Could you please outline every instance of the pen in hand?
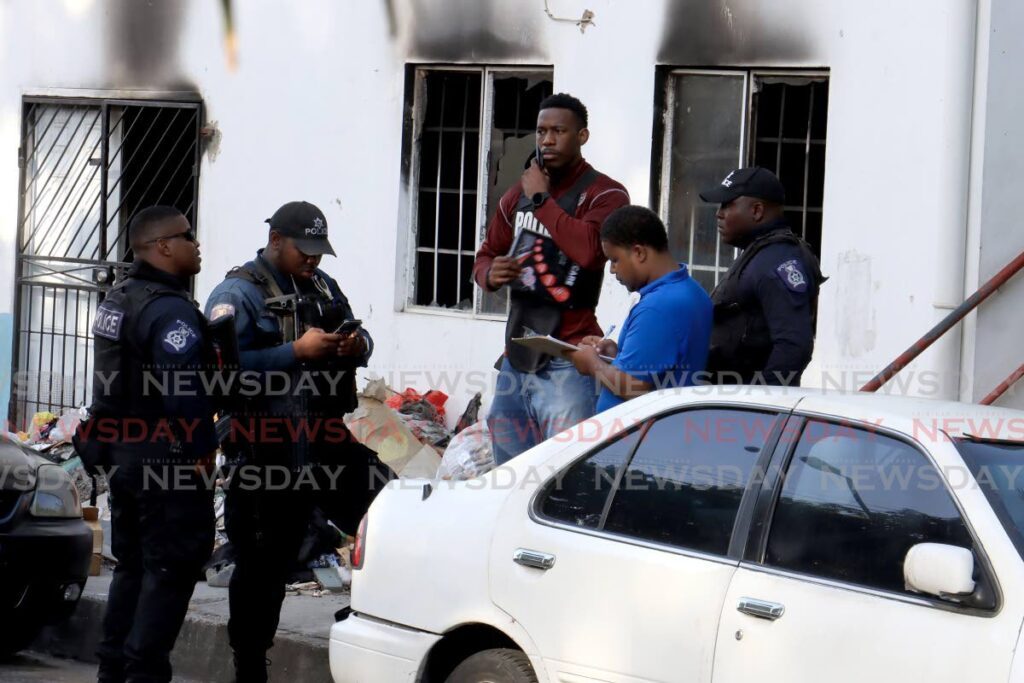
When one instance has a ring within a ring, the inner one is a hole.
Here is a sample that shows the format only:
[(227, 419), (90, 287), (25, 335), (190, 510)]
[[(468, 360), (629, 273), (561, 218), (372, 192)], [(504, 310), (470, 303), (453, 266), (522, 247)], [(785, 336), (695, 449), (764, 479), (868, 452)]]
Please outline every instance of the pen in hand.
[[(608, 331), (603, 337), (591, 336), (585, 338), (580, 344), (590, 346), (598, 352), (600, 359), (610, 364), (614, 360), (614, 356), (609, 354), (615, 353), (617, 349), (617, 344), (609, 338), (615, 330), (617, 325), (612, 324)], [(602, 348), (607, 346), (606, 342), (611, 345), (611, 348)]]

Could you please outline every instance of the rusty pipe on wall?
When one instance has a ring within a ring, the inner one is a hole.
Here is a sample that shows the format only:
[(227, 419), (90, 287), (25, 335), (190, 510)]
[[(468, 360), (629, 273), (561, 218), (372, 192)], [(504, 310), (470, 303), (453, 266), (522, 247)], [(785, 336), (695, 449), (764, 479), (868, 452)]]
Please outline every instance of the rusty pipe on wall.
[(1022, 364), (984, 398), (979, 402), (983, 405), (990, 405), (1001, 396), (1014, 384), (1024, 376), (1024, 364)]
[(866, 392), (874, 392), (934, 343), (946, 332), (978, 306), (1024, 267), (1024, 252), (1023, 252), (980, 287), (975, 293), (956, 308), (860, 389)]

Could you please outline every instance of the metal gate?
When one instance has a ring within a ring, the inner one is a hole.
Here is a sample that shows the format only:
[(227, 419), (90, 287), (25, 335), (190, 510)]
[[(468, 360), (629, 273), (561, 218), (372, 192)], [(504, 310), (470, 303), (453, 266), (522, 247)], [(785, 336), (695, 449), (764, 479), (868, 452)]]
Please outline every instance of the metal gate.
[(196, 225), (202, 103), (182, 102), (28, 97), (24, 99), (19, 156), (20, 174), (11, 402), (8, 413), (11, 426), (24, 429), (35, 411), (47, 410), (55, 413), (89, 404), (92, 385), (92, 315), (107, 290), (131, 260), (126, 233), (129, 220), (140, 209), (157, 203), (176, 206)]

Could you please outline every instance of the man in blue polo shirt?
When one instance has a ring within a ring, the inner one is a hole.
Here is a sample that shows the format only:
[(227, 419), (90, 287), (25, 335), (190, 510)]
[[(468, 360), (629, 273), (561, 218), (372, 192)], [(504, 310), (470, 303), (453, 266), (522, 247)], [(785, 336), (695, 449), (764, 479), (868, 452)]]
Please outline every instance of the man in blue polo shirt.
[[(704, 370), (708, 354), (712, 322), (712, 304), (709, 296), (689, 275), (686, 266), (675, 262), (669, 250), (666, 229), (655, 213), (641, 206), (627, 206), (614, 211), (606, 220), (601, 229), (602, 250), (610, 263), (611, 274), (630, 291), (640, 293), (641, 299), (629, 312), (620, 334), (621, 348), (611, 340), (594, 336), (584, 337), (579, 350), (570, 356), (579, 373), (596, 377), (603, 388), (597, 404), (598, 413), (654, 389), (694, 385), (697, 374)], [(601, 356), (614, 357), (612, 364), (602, 360)]]

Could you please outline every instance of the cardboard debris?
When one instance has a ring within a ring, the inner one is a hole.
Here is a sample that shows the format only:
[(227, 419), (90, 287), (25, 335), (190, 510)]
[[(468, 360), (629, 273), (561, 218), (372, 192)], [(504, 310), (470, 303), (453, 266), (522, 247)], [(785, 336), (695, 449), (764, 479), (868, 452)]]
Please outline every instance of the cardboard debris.
[(94, 506), (83, 506), (83, 518), (87, 526), (91, 529), (93, 542), (89, 574), (91, 576), (98, 576), (102, 567), (104, 538), (103, 531), (99, 519), (99, 508)]
[(390, 467), (401, 478), (419, 477), (433, 478), (440, 463), (440, 457), (435, 450), (421, 443), (396, 412), (385, 404), (381, 397), (385, 399), (388, 391), (382, 379), (370, 382), (359, 399), (358, 407), (352, 412), (344, 416), (344, 422), (356, 440), (376, 452), (380, 460)]
[(422, 478), (431, 479), (435, 477), (441, 461), (441, 457), (436, 450), (429, 446), (423, 446), (409, 460), (400, 472), (396, 473), (402, 478)]

